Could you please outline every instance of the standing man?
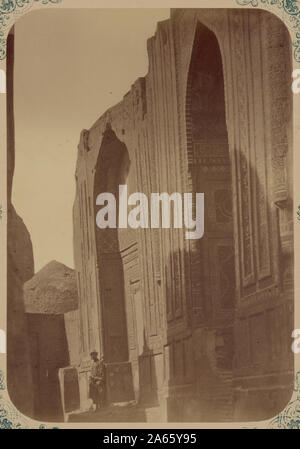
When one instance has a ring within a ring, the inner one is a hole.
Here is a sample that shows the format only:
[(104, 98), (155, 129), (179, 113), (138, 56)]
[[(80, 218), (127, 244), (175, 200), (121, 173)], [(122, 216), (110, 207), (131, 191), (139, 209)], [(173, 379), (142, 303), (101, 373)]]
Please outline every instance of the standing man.
[(103, 360), (102, 356), (100, 361), (98, 358), (98, 354), (96, 350), (93, 350), (90, 354), (92, 359), (92, 363), (90, 380), (89, 385), (89, 396), (92, 400), (95, 405), (95, 411), (98, 411), (104, 405), (105, 395), (105, 369)]

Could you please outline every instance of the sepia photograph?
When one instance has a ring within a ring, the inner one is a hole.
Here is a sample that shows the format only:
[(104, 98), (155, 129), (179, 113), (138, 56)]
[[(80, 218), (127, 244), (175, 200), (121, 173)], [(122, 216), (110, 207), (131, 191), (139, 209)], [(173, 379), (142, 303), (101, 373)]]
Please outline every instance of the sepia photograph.
[(292, 333), (294, 329), (294, 213), (293, 194), (294, 114), (292, 82), (294, 45), (286, 24), (270, 11), (257, 8), (226, 8), (220, 8), (47, 8), (31, 11), (17, 20), (8, 35), (6, 60), (7, 134), (7, 389), (12, 404), (26, 417), (47, 423), (170, 423), (217, 424), (270, 421), (283, 411), (293, 396), (295, 375)]

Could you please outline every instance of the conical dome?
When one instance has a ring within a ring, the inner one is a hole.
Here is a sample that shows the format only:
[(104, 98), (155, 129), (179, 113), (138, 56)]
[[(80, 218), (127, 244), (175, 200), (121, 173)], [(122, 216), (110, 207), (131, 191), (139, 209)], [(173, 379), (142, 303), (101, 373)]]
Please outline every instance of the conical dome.
[(55, 314), (62, 314), (78, 308), (78, 296), (75, 271), (61, 263), (54, 260), (50, 262), (37, 273), (28, 281), (24, 285), (24, 293), (25, 311), (28, 313)]

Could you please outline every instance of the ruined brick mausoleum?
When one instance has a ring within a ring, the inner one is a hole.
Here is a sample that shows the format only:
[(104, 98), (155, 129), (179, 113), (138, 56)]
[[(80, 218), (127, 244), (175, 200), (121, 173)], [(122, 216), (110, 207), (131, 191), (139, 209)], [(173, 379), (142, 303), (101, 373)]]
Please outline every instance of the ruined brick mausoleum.
[[(81, 406), (88, 402), (88, 369), (85, 361), (94, 347), (103, 355), (107, 369), (108, 402), (122, 402), (134, 399), (146, 407), (158, 407), (163, 421), (210, 421), (266, 419), (281, 411), (290, 399), (293, 383), (293, 355), (290, 349), (293, 324), (293, 251), (292, 182), (293, 126), (291, 81), (292, 48), (288, 32), (283, 23), (272, 14), (259, 10), (235, 9), (229, 10), (181, 9), (172, 11), (170, 20), (159, 22), (155, 36), (148, 40), (149, 70), (146, 76), (137, 80), (121, 102), (107, 111), (91, 128), (81, 133), (76, 172), (77, 191), (74, 207), (74, 248), (80, 306), (80, 352), (82, 362), (78, 369)], [(143, 192), (149, 197), (152, 192), (205, 192), (205, 234), (201, 240), (185, 240), (185, 229), (99, 229), (96, 225), (96, 197), (102, 192), (117, 193), (119, 184), (128, 184), (128, 193)]]

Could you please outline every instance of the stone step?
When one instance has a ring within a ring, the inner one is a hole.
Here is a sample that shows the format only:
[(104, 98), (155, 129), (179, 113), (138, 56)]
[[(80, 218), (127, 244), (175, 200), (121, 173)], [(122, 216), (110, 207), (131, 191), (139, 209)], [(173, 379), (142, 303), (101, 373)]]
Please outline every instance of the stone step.
[(99, 410), (100, 411), (89, 411), (87, 412), (70, 414), (68, 418), (68, 422), (133, 422), (147, 422), (147, 418), (145, 409), (136, 405), (112, 405)]

